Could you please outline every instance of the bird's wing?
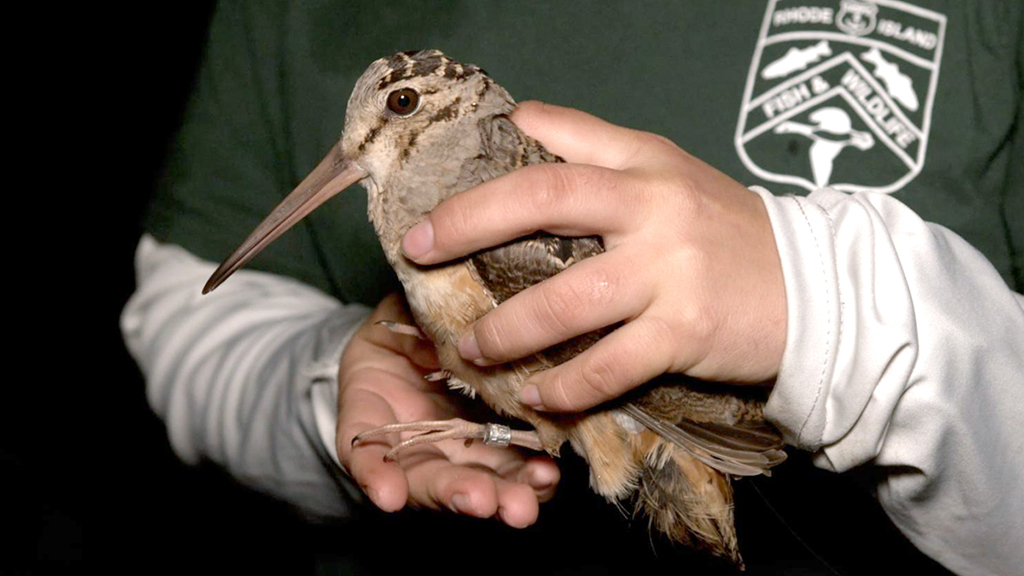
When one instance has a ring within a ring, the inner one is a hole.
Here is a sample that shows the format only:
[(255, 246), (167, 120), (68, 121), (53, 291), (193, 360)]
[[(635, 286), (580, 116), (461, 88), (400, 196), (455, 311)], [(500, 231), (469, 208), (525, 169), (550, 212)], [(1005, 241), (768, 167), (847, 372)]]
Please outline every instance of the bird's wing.
[[(471, 259), (484, 284), (499, 303), (530, 286), (553, 276), (579, 260), (604, 252), (600, 237), (566, 237), (538, 233), (473, 255)], [(524, 166), (546, 163), (564, 162), (561, 158), (547, 151), (540, 143), (524, 134), (506, 115), (497, 115), (479, 120), (479, 128), (483, 153), (462, 167), (462, 173), (467, 178), (483, 181), (498, 177)]]
[(534, 139), (529, 137), (517, 127), (507, 115), (501, 114), (481, 119), (478, 123), (482, 146), (482, 160), (490, 164), (491, 177), (496, 177), (525, 166), (546, 163), (565, 162), (562, 158), (550, 152)]
[(560, 272), (581, 259), (602, 251), (600, 238), (567, 238), (540, 233), (472, 255), (471, 259), (484, 284), (500, 304), (515, 294)]
[(723, 473), (738, 476), (770, 475), (770, 468), (786, 460), (786, 453), (781, 450), (782, 440), (778, 432), (764, 421), (749, 421), (732, 424), (701, 422), (682, 419), (673, 424), (653, 415), (633, 403), (626, 403), (621, 409), (653, 432), (681, 447), (703, 463)]
[[(599, 238), (568, 238), (542, 234), (539, 234), (476, 254), (470, 259), (483, 283), (499, 304), (519, 292), (556, 274), (581, 259), (603, 251)], [(540, 366), (547, 367), (559, 365), (586, 350), (615, 327), (607, 327), (557, 344), (535, 355)]]

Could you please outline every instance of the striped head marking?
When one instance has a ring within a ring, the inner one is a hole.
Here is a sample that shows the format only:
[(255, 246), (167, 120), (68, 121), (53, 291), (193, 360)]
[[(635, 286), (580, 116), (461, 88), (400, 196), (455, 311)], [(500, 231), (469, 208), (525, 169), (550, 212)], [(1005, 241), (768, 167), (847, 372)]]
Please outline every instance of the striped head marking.
[(515, 104), (505, 90), (496, 84), (477, 66), (458, 62), (446, 56), (439, 50), (426, 50), (415, 52), (403, 52), (373, 62), (358, 80), (349, 100), (341, 148), (346, 157), (353, 159), (370, 174), (371, 179), (378, 182), (397, 169), (416, 161), (416, 157), (429, 151), (435, 158), (444, 157), (443, 150), (458, 139), (481, 118), (511, 112)]

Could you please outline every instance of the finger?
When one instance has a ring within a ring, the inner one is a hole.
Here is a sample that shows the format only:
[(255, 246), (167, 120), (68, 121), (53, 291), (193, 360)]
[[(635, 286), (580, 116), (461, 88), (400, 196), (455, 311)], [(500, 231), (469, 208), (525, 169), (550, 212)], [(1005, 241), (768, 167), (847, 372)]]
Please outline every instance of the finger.
[(539, 514), (539, 499), (530, 486), (516, 482), (511, 482), (498, 477), (495, 481), (497, 492), (497, 517), (507, 525), (514, 528), (524, 528), (533, 524), (537, 521)]
[(482, 518), (496, 516), (509, 526), (520, 528), (533, 524), (537, 520), (539, 513), (538, 497), (529, 485), (504, 479), (489, 468), (453, 464), (438, 456), (432, 457), (424, 453), (420, 462), (407, 462), (418, 457), (410, 454), (402, 455), (409, 478), (410, 500), (414, 504), (435, 508), (446, 508), (461, 514)]
[[(477, 443), (466, 449), (462, 443), (441, 442), (434, 445), (443, 450), (452, 462), (455, 468), (418, 471), (416, 475), (410, 474), (410, 483), (414, 492), (421, 471), (433, 485), (431, 494), (439, 502), (452, 501), (451, 508), (463, 513), (480, 517), (495, 516), (511, 527), (522, 528), (535, 523), (539, 514), (539, 495), (529, 482), (533, 481), (539, 485), (557, 482), (559, 475), (557, 468), (549, 457), (545, 463), (540, 456), (534, 461), (525, 460), (521, 452), (513, 449), (490, 447)], [(542, 493), (553, 492), (553, 485), (541, 488)]]
[(424, 450), (416, 450), (420, 456), (412, 452), (402, 454), (401, 459), (408, 475), (411, 501), (418, 504), (434, 508), (446, 508), (458, 513), (480, 518), (489, 518), (497, 513), (499, 500), (495, 473), (484, 467), (474, 467), (450, 463), (439, 451), (436, 457), (418, 463), (414, 460), (431, 450), (437, 450), (437, 446), (423, 446)]
[(384, 461), (384, 456), (397, 440), (379, 437), (353, 447), (352, 440), (359, 433), (397, 421), (388, 401), (378, 395), (366, 390), (356, 389), (348, 393), (340, 404), (336, 442), (339, 459), (344, 467), (376, 506), (384, 511), (393, 512), (403, 508), (408, 500), (409, 488), (405, 473), (397, 463)]
[(555, 411), (578, 411), (591, 408), (614, 398), (666, 372), (674, 365), (672, 336), (662, 322), (648, 319), (644, 316), (619, 328), (583, 353), (564, 364), (532, 376), (521, 391), (521, 400), (535, 409)]
[(475, 442), (471, 447), (479, 447), (479, 452), (469, 453), (460, 457), (450, 454), (448, 458), (457, 463), (475, 463), (493, 470), (502, 478), (510, 482), (527, 486), (532, 490), (539, 501), (545, 502), (551, 499), (555, 493), (560, 477), (560, 471), (554, 460), (548, 455), (544, 453), (529, 455), (518, 449), (491, 447)]
[(604, 168), (575, 164), (547, 164), (527, 167), (482, 184), (445, 201), (405, 235), (402, 246), (408, 257), (422, 264), (431, 264), (462, 256), (539, 231), (568, 236), (611, 236), (635, 229), (644, 221), (648, 205), (645, 190), (638, 187), (631, 175)]
[(519, 103), (511, 118), (523, 131), (543, 144), (548, 150), (570, 162), (620, 169), (628, 167), (632, 160), (639, 158), (644, 147), (650, 144), (650, 134), (612, 124), (595, 116), (573, 109), (536, 101)]
[(560, 478), (560, 471), (556, 463), (547, 454), (530, 457), (517, 471), (515, 478), (517, 482), (530, 486), (540, 502), (547, 502), (555, 495)]
[(487, 365), (525, 357), (567, 340), (636, 316), (650, 304), (650, 282), (644, 282), (644, 269), (637, 270), (636, 259), (628, 250), (610, 252), (582, 261), (551, 278), (520, 292), (474, 323), (461, 339), (458, 350), (464, 359)]

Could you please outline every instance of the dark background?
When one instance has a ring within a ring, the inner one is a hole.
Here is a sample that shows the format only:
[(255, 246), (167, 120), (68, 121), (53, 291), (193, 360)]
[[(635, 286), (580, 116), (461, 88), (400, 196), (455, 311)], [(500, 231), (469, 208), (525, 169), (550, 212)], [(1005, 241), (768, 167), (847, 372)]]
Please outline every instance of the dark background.
[[(0, 549), (0, 573), (80, 573), (87, 567), (107, 573), (216, 573), (392, 573), (437, 565), (457, 572), (578, 574), (694, 570), (699, 573), (730, 572), (729, 568), (649, 536), (644, 519), (630, 519), (586, 490), (586, 469), (570, 459), (559, 497), (543, 509), (538, 527), (518, 532), (495, 523), (422, 512), (388, 516), (367, 510), (348, 523), (309, 523), (287, 506), (241, 487), (212, 465), (185, 467), (172, 454), (161, 423), (148, 409), (140, 374), (122, 345), (116, 319), (134, 287), (132, 257), (141, 229), (139, 223), (167, 145), (180, 120), (200, 58), (212, 5), (204, 2), (144, 8), (137, 12), (35, 14), (13, 19), (29, 33), (10, 74), (19, 105), (9, 111), (20, 153), (9, 158), (8, 246), (14, 340), (8, 345), (10, 373), (1, 446), (5, 532), (15, 532)], [(888, 522), (857, 474), (835, 476), (812, 468), (806, 455), (791, 452), (791, 460), (772, 476), (737, 483), (737, 524), (750, 574), (937, 572), (939, 567), (918, 553)]]

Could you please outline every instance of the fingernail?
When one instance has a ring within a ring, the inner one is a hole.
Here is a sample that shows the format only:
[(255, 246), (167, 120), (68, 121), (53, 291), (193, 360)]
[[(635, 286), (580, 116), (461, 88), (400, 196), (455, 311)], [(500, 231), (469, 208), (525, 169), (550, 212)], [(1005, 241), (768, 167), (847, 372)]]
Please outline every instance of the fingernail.
[(477, 363), (483, 360), (482, 355), (474, 332), (470, 330), (462, 336), (459, 342), (458, 349), (460, 355), (463, 359)]
[(537, 386), (532, 384), (528, 384), (521, 389), (520, 394), (520, 398), (521, 402), (537, 410), (545, 410)]
[(451, 497), (451, 504), (455, 512), (465, 514), (470, 514), (472, 513), (470, 501), (467, 495), (459, 493), (461, 494), (456, 494)]
[(403, 251), (409, 258), (414, 260), (424, 255), (433, 249), (434, 237), (434, 232), (430, 220), (426, 219), (416, 225), (408, 231), (404, 237), (402, 244)]

